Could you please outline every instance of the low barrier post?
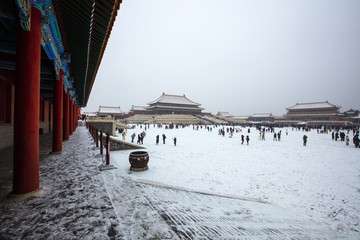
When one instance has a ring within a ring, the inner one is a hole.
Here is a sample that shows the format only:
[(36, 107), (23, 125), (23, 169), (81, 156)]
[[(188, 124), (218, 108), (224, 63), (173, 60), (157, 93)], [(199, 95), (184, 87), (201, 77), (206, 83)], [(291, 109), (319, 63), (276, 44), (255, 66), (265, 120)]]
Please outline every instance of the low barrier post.
[(106, 165), (109, 165), (110, 163), (109, 147), (110, 143), (109, 145), (110, 139), (110, 134), (108, 133), (106, 133)]
[(96, 147), (98, 147), (98, 130), (96, 127), (95, 133), (95, 137)]
[(100, 131), (100, 154), (103, 155), (103, 133), (104, 132)]

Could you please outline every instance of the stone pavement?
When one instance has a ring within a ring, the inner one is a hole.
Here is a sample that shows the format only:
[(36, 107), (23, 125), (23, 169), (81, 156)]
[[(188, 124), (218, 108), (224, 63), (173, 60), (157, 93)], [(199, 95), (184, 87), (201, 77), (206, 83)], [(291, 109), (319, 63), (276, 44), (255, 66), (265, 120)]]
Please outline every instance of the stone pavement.
[(205, 193), (193, 192), (181, 189), (152, 184), (137, 183), (137, 186), (141, 188), (141, 192), (146, 196), (151, 205), (165, 220), (180, 239), (309, 239), (333, 239), (337, 236), (327, 228), (314, 222), (308, 220), (304, 217), (291, 215), (287, 210), (271, 204), (252, 200), (246, 200), (233, 197), (213, 195)]
[(147, 182), (137, 182), (115, 170), (100, 172), (98, 166), (102, 164), (102, 159), (97, 157), (98, 152), (86, 128), (79, 126), (68, 142), (63, 142), (63, 154), (50, 154), (46, 149), (41, 151), (40, 172), (40, 183), (43, 189), (37, 196), (24, 200), (7, 196), (11, 191), (11, 183), (2, 185), (0, 193), (0, 239), (342, 239), (338, 234), (321, 225), (311, 222), (300, 216), (293, 216), (285, 209), (270, 204), (228, 197), (211, 195), (184, 190)]

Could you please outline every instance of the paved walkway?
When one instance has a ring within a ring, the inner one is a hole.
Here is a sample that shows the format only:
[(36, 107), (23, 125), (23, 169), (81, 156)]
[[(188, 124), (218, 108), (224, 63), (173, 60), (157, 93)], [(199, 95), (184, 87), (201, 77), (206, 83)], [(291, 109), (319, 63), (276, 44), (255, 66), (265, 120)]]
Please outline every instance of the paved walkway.
[(100, 172), (98, 167), (102, 164), (102, 159), (98, 157), (98, 151), (85, 127), (79, 127), (76, 131), (63, 146), (63, 153), (59, 155), (49, 154), (46, 148), (41, 151), (40, 174), (40, 183), (44, 190), (36, 197), (25, 200), (17, 200), (7, 196), (11, 190), (11, 184), (2, 185), (0, 193), (0, 239), (338, 239), (342, 237), (327, 228), (298, 216), (291, 216), (287, 210), (270, 204), (227, 197), (193, 192), (182, 189), (178, 189), (147, 182), (135, 182), (128, 176), (121, 175), (120, 171), (114, 170)]

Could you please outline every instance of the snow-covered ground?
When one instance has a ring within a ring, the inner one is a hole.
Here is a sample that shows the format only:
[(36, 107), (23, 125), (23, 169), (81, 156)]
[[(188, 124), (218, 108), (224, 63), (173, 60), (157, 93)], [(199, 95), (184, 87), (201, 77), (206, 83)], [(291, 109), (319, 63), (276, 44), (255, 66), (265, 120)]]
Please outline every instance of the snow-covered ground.
[[(298, 131), (288, 128), (288, 136), (285, 128), (275, 128), (275, 132), (282, 131), (281, 141), (273, 141), (273, 133), (267, 132), (265, 141), (259, 139), (259, 133), (255, 128), (251, 128), (248, 134), (248, 128), (242, 128), (242, 132), (236, 132), (232, 138), (226, 133), (225, 137), (218, 135), (218, 128), (213, 127), (212, 131), (202, 128), (195, 130), (191, 127), (173, 129), (157, 128), (152, 125), (147, 130), (143, 145), (150, 156), (149, 170), (144, 172), (129, 172), (129, 155), (133, 150), (111, 152), (111, 163), (118, 167), (115, 174), (119, 177), (156, 182), (176, 187), (217, 194), (259, 199), (284, 208), (297, 215), (303, 216), (321, 224), (329, 226), (332, 230), (353, 236), (360, 236), (360, 149), (356, 149), (352, 143), (347, 147), (344, 142), (331, 140), (331, 134), (318, 134), (315, 129), (310, 132)], [(132, 133), (138, 134), (146, 129), (138, 127), (127, 130), (126, 141), (130, 142)], [(241, 145), (241, 135), (250, 136), (250, 145)], [(308, 137), (308, 142), (306, 147), (302, 145), (302, 138), (305, 133)], [(156, 135), (160, 135), (160, 145), (155, 144)], [(166, 144), (162, 143), (161, 134), (166, 134)], [(173, 145), (172, 137), (177, 137), (177, 146)], [(352, 139), (352, 131), (348, 136)], [(105, 177), (105, 181), (113, 180)], [(123, 139), (119, 133), (118, 139)]]

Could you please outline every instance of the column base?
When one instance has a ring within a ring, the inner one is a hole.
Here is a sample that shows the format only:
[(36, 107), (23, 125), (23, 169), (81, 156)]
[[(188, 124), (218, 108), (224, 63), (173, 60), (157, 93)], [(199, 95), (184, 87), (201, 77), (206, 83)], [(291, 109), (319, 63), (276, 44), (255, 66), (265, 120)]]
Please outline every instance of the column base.
[(10, 193), (5, 201), (13, 202), (17, 202), (24, 201), (35, 198), (40, 197), (44, 194), (45, 190), (43, 187), (40, 187), (40, 188), (34, 191), (28, 193), (22, 194), (18, 194)]

